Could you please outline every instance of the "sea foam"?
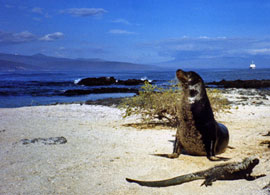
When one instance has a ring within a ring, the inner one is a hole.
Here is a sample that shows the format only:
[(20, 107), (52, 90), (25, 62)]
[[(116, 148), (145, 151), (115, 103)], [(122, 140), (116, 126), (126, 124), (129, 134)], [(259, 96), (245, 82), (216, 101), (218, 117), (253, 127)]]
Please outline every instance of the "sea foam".
[(74, 79), (74, 84), (78, 84), (82, 79), (80, 78), (75, 80)]
[(140, 80), (144, 81), (148, 80), (150, 83), (154, 80), (149, 80), (146, 76), (144, 78), (143, 76)]

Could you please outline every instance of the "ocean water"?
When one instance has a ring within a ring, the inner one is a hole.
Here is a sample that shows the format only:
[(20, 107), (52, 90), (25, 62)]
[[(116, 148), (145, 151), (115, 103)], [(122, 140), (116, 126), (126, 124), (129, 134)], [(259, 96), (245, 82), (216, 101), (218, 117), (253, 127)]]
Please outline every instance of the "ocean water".
[[(154, 81), (154, 84), (161, 86), (168, 86), (170, 81), (175, 80), (176, 82), (175, 70), (171, 71), (162, 71), (140, 72), (114, 72), (110, 73), (92, 72), (38, 72), (16, 73), (0, 72), (0, 108), (16, 107), (42, 105), (68, 102), (82, 102), (88, 100), (93, 100), (114, 97), (120, 97), (133, 96), (133, 93), (94, 94), (73, 96), (64, 96), (63, 94), (66, 90), (73, 89), (90, 89), (104, 87), (117, 87), (140, 88), (140, 86), (96, 86), (90, 87), (78, 85), (76, 84), (80, 79), (90, 77), (99, 77), (103, 76), (107, 77), (112, 76), (119, 80), (136, 79), (146, 79)], [(255, 79), (261, 80), (262, 79), (270, 79), (270, 69), (257, 69), (253, 70), (245, 69), (198, 69), (192, 71), (195, 71), (201, 75), (205, 82), (225, 80), (235, 80), (240, 79), (244, 80)]]

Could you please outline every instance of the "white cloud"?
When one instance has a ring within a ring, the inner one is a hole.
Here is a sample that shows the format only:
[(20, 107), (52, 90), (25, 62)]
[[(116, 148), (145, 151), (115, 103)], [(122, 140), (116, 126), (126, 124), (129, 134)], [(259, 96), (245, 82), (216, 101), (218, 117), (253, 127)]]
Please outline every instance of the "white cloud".
[(211, 39), (209, 37), (205, 36), (200, 36), (199, 39)]
[[(44, 12), (45, 11), (41, 8), (39, 7), (36, 7), (32, 8), (31, 12), (37, 14), (46, 18), (50, 18), (50, 15), (48, 13)], [(41, 19), (36, 18), (38, 17), (34, 17), (32, 18), (36, 21), (41, 21)]]
[(44, 16), (46, 18), (50, 18), (51, 16), (47, 13), (45, 13)]
[(31, 10), (33, 13), (42, 14), (43, 14), (43, 9), (39, 7), (35, 7)]
[(32, 34), (31, 32), (25, 31), (17, 33), (5, 32), (0, 30), (0, 44), (15, 44), (29, 42), (33, 41), (37, 39), (36, 35)]
[(43, 19), (36, 17), (31, 18), (36, 21), (41, 22), (42, 20)]
[(91, 16), (101, 16), (107, 12), (105, 9), (101, 8), (70, 8), (72, 9), (68, 9), (60, 11), (60, 13), (70, 14), (74, 16), (80, 16), (84, 17)]
[(253, 55), (270, 55), (270, 48), (261, 48), (259, 49), (253, 49), (247, 50), (247, 52)]
[(118, 29), (112, 29), (108, 32), (111, 34), (127, 34), (125, 35), (132, 34), (137, 34), (134, 32), (129, 31)]
[(131, 23), (125, 19), (119, 18), (120, 19), (116, 19), (111, 22), (116, 23), (128, 25), (131, 25)]
[(60, 50), (65, 50), (66, 48), (62, 46), (61, 46), (57, 49)]
[(40, 40), (45, 41), (53, 41), (61, 38), (65, 35), (61, 32), (56, 32), (54, 33), (48, 34), (40, 38)]
[(57, 40), (63, 37), (65, 35), (61, 32), (57, 32), (45, 35), (41, 37), (38, 36), (28, 31), (24, 31), (17, 33), (1, 31), (0, 29), (0, 45), (6, 45), (15, 44), (26, 43), (36, 41), (52, 41)]
[(58, 56), (64, 57), (68, 57), (70, 58), (71, 56), (77, 58), (87, 58), (92, 57), (94, 58), (101, 57), (105, 54), (107, 53), (107, 48), (105, 48), (101, 46), (97, 46), (83, 47), (80, 44), (79, 47), (75, 48), (73, 48), (65, 47), (61, 46), (54, 50), (55, 54)]
[(162, 57), (166, 57), (175, 59), (180, 61), (182, 60), (205, 59), (223, 58), (230, 57), (238, 58), (258, 55), (262, 56), (266, 56), (270, 57), (270, 39), (241, 38), (215, 37), (199, 36), (201, 37), (189, 37), (185, 36), (185, 37), (163, 40), (156, 41), (151, 43), (146, 43), (140, 46), (156, 52)]

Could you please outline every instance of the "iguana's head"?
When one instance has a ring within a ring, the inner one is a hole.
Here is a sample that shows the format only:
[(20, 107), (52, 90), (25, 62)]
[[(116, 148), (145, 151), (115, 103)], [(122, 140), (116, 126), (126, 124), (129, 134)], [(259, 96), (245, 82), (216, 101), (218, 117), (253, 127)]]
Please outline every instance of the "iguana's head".
[(243, 161), (243, 165), (244, 163), (245, 167), (252, 170), (255, 166), (259, 164), (259, 159), (254, 157), (247, 157), (249, 158), (245, 158)]

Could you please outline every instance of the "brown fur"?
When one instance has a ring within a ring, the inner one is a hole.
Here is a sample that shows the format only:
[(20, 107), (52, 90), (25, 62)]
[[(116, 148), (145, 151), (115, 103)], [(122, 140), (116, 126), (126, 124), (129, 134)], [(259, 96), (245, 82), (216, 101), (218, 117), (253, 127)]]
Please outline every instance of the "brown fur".
[(180, 153), (185, 152), (192, 155), (206, 155), (206, 153), (204, 145), (202, 138), (202, 136), (195, 126), (193, 117), (191, 111), (190, 106), (191, 105), (186, 102), (186, 98), (187, 97), (183, 96), (182, 103), (182, 114), (179, 116), (180, 120), (180, 125), (178, 125), (176, 134), (177, 140), (179, 140), (181, 144), (180, 147), (182, 152)]
[(183, 94), (180, 105), (181, 105), (179, 116), (179, 123), (176, 134), (176, 138), (174, 144), (174, 149), (172, 154), (157, 154), (157, 156), (172, 158), (177, 158), (181, 153), (185, 153), (193, 155), (207, 156), (210, 160), (214, 160), (211, 157), (224, 152), (228, 144), (229, 138), (229, 134), (227, 129), (224, 125), (220, 124), (215, 121), (213, 113), (205, 88), (204, 83), (202, 79), (197, 73), (193, 72), (185, 72), (179, 69), (176, 73), (177, 77), (181, 84), (183, 88)]

